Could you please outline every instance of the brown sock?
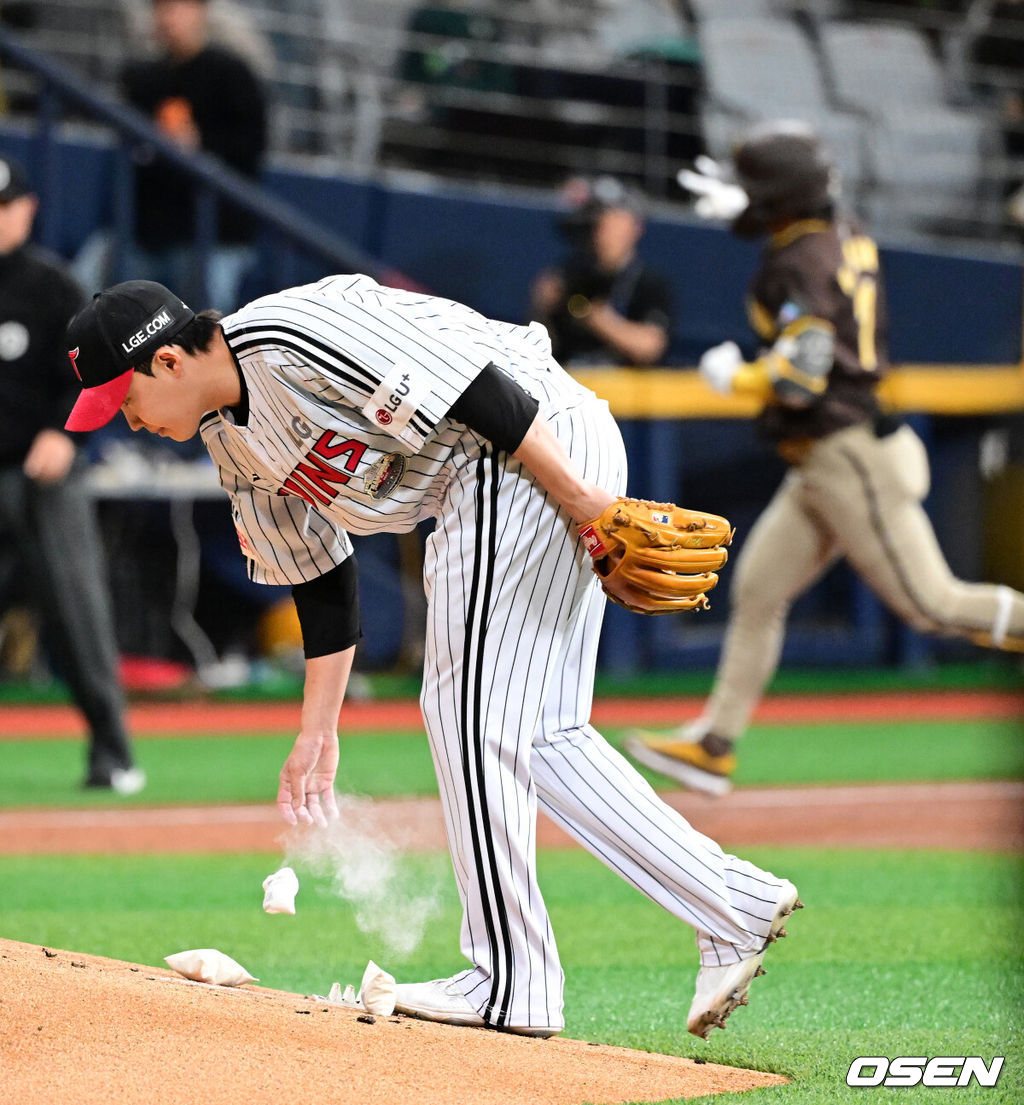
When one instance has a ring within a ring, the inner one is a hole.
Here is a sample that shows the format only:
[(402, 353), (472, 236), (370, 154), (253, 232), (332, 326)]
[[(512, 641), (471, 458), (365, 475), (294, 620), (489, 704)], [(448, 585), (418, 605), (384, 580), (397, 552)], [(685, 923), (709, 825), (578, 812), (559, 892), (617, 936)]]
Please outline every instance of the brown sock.
[(699, 743), (705, 752), (711, 756), (718, 757), (727, 755), (732, 752), (734, 745), (734, 741), (728, 738), (721, 737), (712, 733), (705, 735)]

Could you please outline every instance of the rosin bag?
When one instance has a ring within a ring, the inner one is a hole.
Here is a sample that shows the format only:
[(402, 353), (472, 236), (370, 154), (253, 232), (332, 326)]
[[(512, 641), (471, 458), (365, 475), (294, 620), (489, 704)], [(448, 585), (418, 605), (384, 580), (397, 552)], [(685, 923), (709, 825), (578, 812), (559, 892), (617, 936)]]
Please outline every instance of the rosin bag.
[(264, 892), (263, 909), (267, 914), (295, 914), (295, 898), (299, 888), (297, 876), (291, 867), (285, 866), (267, 877), (262, 884)]
[(396, 983), (394, 977), (370, 960), (364, 973), (359, 994), (357, 999), (368, 1013), (390, 1017), (394, 1010), (396, 999)]
[(259, 981), (232, 958), (214, 949), (201, 949), (184, 951), (165, 957), (165, 962), (174, 970), (191, 980), (216, 985), (232, 987)]

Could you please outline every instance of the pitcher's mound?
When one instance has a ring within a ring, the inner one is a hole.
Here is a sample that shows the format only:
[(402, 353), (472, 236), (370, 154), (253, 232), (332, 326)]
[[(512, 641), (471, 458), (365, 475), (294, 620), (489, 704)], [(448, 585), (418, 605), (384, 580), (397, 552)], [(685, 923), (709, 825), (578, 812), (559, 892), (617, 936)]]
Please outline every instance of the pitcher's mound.
[(4, 1099), (13, 1102), (47, 1101), (67, 1105), (158, 1102), (162, 1105), (280, 1105), (284, 1102), (321, 1101), (336, 1105), (411, 1102), (421, 1105), (560, 1105), (658, 1101), (745, 1090), (786, 1081), (779, 1076), (567, 1039), (538, 1040), (489, 1031), (449, 1027), (398, 1016), (375, 1018), (306, 997), (252, 986), (232, 990), (190, 982), (169, 971), (0, 939), (0, 998)]

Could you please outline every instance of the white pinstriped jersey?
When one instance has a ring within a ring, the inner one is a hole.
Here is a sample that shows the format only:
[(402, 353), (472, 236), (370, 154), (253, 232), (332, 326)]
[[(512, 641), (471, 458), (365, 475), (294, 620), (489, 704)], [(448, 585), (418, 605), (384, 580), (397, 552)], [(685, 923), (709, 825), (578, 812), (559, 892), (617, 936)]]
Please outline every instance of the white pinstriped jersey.
[(572, 520), (523, 464), (446, 415), (484, 366), (492, 362), (538, 400), (541, 414), (582, 479), (620, 495), (626, 484), (626, 450), (607, 405), (577, 383), (552, 360), (545, 331), (497, 323), (453, 302), (382, 287), (364, 276), (340, 276), (258, 300), (223, 321), (225, 334), (245, 382), (248, 411), (242, 426), (228, 409), (205, 416), (200, 432), (227, 488), (253, 579), (273, 583), (298, 583), (325, 573), (352, 552), (348, 533), (406, 530), (433, 515), (437, 524), (425, 543), (423, 575), (427, 600), (421, 701), (463, 913), (461, 946), (470, 966), (450, 981), (481, 1018), (492, 1026), (541, 1026), (541, 1035), (561, 1028), (564, 975), (536, 873), (535, 813), (541, 808), (622, 877), (696, 929), (703, 964), (730, 964), (763, 948), (781, 883), (775, 877), (729, 855), (695, 830), (588, 724), (604, 599)]
[(200, 423), (203, 440), (231, 497), (234, 520), (253, 581), (290, 585), (320, 576), (352, 553), (348, 533), (401, 532), (438, 513), (450, 476), (447, 466), (469, 430), (445, 415), (476, 375), (490, 362), (506, 372), (547, 411), (570, 409), (591, 396), (551, 359), (549, 338), (541, 326), (521, 327), (491, 320), (460, 304), (440, 298), (384, 287), (364, 275), (343, 275), (260, 298), (223, 320), (225, 336), (243, 377), (249, 402), (246, 424), (236, 425), (231, 411), (210, 412)]

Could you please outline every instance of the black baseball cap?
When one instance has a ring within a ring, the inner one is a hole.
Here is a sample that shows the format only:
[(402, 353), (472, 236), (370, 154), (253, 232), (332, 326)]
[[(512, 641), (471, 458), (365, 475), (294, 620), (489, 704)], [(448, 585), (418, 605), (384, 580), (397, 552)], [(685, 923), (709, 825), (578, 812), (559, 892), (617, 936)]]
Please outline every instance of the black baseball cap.
[(97, 294), (68, 324), (66, 338), (69, 360), (83, 388), (65, 424), (66, 429), (76, 431), (93, 430), (105, 425), (117, 414), (129, 389), (135, 365), (145, 361), (159, 348), (167, 343), (195, 317), (194, 312), (179, 298), (162, 285), (151, 281), (136, 280), (115, 285)]
[(0, 156), (0, 203), (6, 203), (26, 195), (32, 194), (33, 190), (27, 172), (21, 163), (11, 158), (4, 156)]

